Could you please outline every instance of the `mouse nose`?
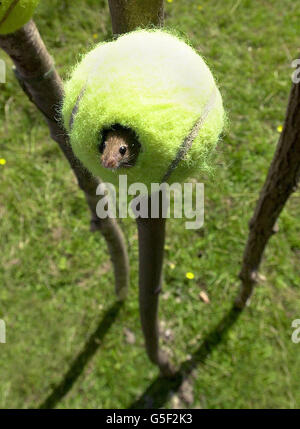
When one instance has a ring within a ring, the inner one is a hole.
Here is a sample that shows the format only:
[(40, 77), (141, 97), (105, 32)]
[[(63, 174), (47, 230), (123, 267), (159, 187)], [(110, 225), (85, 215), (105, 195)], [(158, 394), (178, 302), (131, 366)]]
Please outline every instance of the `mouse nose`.
[(104, 159), (103, 162), (103, 166), (106, 168), (115, 168), (117, 167), (117, 163), (115, 159), (113, 158), (107, 158), (109, 159)]

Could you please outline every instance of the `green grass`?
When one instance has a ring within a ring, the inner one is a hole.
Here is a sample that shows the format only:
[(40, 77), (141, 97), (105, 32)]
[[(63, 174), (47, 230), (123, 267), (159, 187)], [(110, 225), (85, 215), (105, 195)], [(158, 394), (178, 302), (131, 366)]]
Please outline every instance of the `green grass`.
[[(219, 163), (213, 179), (205, 180), (205, 227), (197, 232), (184, 229), (184, 220), (169, 220), (167, 228), (164, 291), (161, 298), (160, 315), (162, 325), (173, 334), (162, 342), (178, 364), (187, 360), (201, 345), (208, 333), (216, 327), (228, 310), (239, 287), (237, 278), (248, 229), (247, 225), (273, 155), (278, 138), (277, 126), (283, 122), (291, 81), (291, 62), (297, 55), (300, 12), (295, 1), (290, 0), (253, 2), (249, 0), (207, 1), (176, 0), (166, 4), (166, 24), (186, 34), (211, 66), (220, 86), (230, 121), (229, 129), (219, 148)], [(1, 219), (0, 316), (7, 324), (7, 344), (0, 344), (0, 408), (37, 408), (61, 381), (115, 300), (113, 289), (113, 276), (104, 240), (100, 234), (90, 234), (88, 213), (84, 199), (67, 164), (55, 143), (50, 139), (46, 125), (40, 115), (25, 97), (9, 69), (6, 84), (1, 84), (0, 105), (0, 156), (8, 161), (0, 167), (1, 187), (0, 213)], [(300, 345), (291, 341), (291, 321), (299, 317), (300, 196), (298, 191), (290, 199), (279, 220), (279, 232), (271, 239), (261, 269), (262, 278), (250, 305), (207, 356), (201, 358), (190, 380), (193, 390), (193, 402), (187, 406), (175, 388), (175, 397), (168, 396), (161, 407), (189, 406), (200, 408), (298, 408), (300, 404), (299, 381), (300, 363), (299, 359)], [(157, 377), (158, 371), (146, 358), (139, 321), (137, 293), (137, 240), (135, 224), (131, 219), (121, 222), (128, 241), (131, 268), (131, 281), (129, 298), (86, 363), (77, 373), (65, 396), (56, 403), (57, 408), (127, 407), (140, 397)], [(73, 2), (53, 0), (42, 2), (35, 17), (40, 31), (60, 73), (64, 76), (79, 54), (86, 51), (95, 43), (111, 36), (108, 8), (104, 1), (90, 0)], [(135, 335), (135, 345), (128, 344), (123, 328), (130, 329)], [(204, 289), (210, 297), (210, 305), (199, 300), (199, 292)], [(187, 271), (195, 273), (195, 280), (184, 279)], [(0, 56), (11, 66), (9, 59), (1, 51)]]

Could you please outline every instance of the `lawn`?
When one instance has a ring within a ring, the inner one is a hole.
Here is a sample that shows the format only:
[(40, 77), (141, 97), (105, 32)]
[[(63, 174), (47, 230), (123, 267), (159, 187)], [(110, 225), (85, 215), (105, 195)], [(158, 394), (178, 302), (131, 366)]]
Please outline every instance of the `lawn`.
[[(213, 176), (205, 178), (205, 224), (201, 230), (185, 230), (183, 220), (168, 220), (165, 256), (164, 286), (160, 303), (163, 346), (178, 365), (195, 356), (197, 363), (183, 391), (158, 379), (158, 370), (146, 358), (139, 319), (137, 292), (137, 235), (134, 221), (128, 218), (121, 223), (127, 241), (131, 265), (130, 295), (124, 306), (115, 306), (113, 275), (105, 243), (100, 233), (89, 233), (89, 216), (85, 201), (67, 164), (56, 144), (50, 138), (44, 120), (20, 89), (11, 70), (11, 61), (0, 51), (0, 57), (8, 63), (7, 84), (0, 84), (0, 158), (6, 159), (6, 165), (0, 165), (1, 194), (0, 207), (1, 226), (0, 299), (0, 318), (6, 321), (7, 344), (0, 344), (0, 408), (33, 408), (44, 406), (63, 408), (126, 408), (135, 405), (140, 398), (140, 406), (212, 408), (299, 408), (300, 343), (291, 342), (292, 321), (300, 317), (299, 295), (300, 275), (300, 190), (291, 197), (279, 220), (279, 232), (270, 240), (260, 272), (260, 282), (249, 306), (217, 340), (210, 342), (211, 333), (227, 313), (239, 287), (238, 274), (248, 230), (248, 223), (280, 135), (277, 129), (283, 123), (291, 82), (291, 63), (298, 55), (300, 10), (296, 2), (289, 0), (255, 2), (248, 0), (207, 1), (174, 0), (166, 3), (166, 25), (188, 36), (212, 69), (220, 87), (229, 119), (229, 126), (219, 145), (216, 167)], [(111, 37), (111, 26), (106, 2), (97, 0), (73, 1), (41, 1), (35, 20), (60, 73), (65, 78), (77, 59), (97, 43)], [(211, 303), (204, 303), (198, 295), (202, 290), (207, 293)], [(194, 279), (187, 280), (186, 272), (194, 272)]]

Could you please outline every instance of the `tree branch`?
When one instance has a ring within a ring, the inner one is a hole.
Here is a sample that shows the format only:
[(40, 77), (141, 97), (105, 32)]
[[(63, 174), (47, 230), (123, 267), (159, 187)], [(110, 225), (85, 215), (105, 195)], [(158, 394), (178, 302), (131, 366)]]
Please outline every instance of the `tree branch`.
[[(162, 285), (162, 271), (165, 236), (165, 229), (166, 219), (161, 217), (155, 219), (150, 217), (151, 211), (151, 197), (148, 198), (148, 218), (137, 218), (138, 233), (139, 241), (139, 292), (140, 314), (141, 322), (145, 340), (147, 353), (151, 361), (159, 366), (161, 373), (165, 376), (171, 376), (175, 374), (175, 370), (170, 363), (166, 354), (161, 351), (159, 347), (158, 301)], [(160, 192), (160, 209), (162, 206), (162, 195)]]
[(84, 193), (91, 212), (91, 230), (100, 230), (106, 239), (114, 269), (116, 289), (119, 298), (123, 299), (127, 293), (129, 267), (125, 241), (121, 230), (113, 219), (98, 220), (95, 209), (97, 202), (96, 191), (99, 181), (88, 172), (74, 155), (66, 133), (59, 117), (59, 109), (62, 102), (63, 90), (63, 84), (54, 66), (53, 60), (49, 54), (32, 19), (23, 27), (14, 33), (0, 37), (0, 46), (13, 60), (15, 67), (15, 73), (24, 91), (44, 116), (48, 124), (51, 136), (59, 145), (70, 165), (77, 179), (79, 186)]
[(291, 193), (295, 191), (300, 177), (300, 89), (299, 83), (292, 86), (289, 99), (283, 131), (280, 136), (276, 151), (271, 164), (265, 183), (263, 187), (252, 218), (249, 225), (250, 229), (248, 240), (244, 252), (242, 268), (239, 276), (242, 282), (240, 293), (236, 300), (236, 306), (242, 308), (247, 302), (252, 293), (255, 284), (257, 280), (257, 274), (262, 258), (264, 250), (270, 238), (275, 232), (275, 224)]
[(113, 33), (116, 35), (132, 31), (138, 27), (151, 27), (155, 26), (158, 27), (163, 26), (163, 14), (163, 0), (108, 0), (112, 22)]

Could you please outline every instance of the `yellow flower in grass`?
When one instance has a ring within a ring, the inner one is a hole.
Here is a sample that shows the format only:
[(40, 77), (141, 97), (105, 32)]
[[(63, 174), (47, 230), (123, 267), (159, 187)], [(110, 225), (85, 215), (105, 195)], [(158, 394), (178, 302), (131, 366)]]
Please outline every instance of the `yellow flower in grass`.
[(200, 11), (203, 9), (203, 6), (200, 5), (196, 8)]
[(6, 159), (2, 158), (0, 158), (0, 165), (5, 165), (6, 163)]
[(277, 130), (280, 134), (282, 132), (283, 128), (282, 124), (281, 126), (280, 124), (277, 128)]
[(171, 268), (172, 270), (175, 269), (175, 264), (171, 262), (172, 263), (169, 263), (170, 270)]
[(167, 0), (168, 3), (172, 3), (174, 1), (172, 0)]
[(186, 276), (186, 278), (190, 280), (194, 279), (195, 276), (194, 275), (192, 272), (187, 272), (185, 276)]
[(96, 33), (93, 34), (93, 39), (97, 39), (98, 38), (98, 34)]

